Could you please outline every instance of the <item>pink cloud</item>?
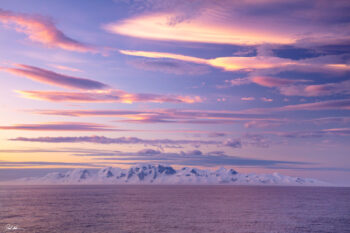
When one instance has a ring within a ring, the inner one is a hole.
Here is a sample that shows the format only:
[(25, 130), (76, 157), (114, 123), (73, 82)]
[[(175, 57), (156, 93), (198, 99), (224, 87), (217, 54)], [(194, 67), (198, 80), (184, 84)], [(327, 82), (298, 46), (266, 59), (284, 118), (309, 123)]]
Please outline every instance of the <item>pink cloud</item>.
[(282, 44), (291, 44), (298, 43), (303, 44), (328, 43), (335, 40), (348, 40), (347, 10), (350, 4), (345, 0), (340, 0), (330, 3), (326, 1), (309, 1), (307, 5), (302, 1), (285, 0), (282, 5), (279, 0), (246, 0), (236, 1), (232, 0), (212, 1), (205, 0), (201, 1), (185, 1), (181, 0), (167, 1), (150, 1), (132, 1), (139, 14), (142, 8), (150, 8), (150, 10), (134, 16), (104, 25), (104, 29), (112, 33), (139, 38), (155, 40), (188, 42), (243, 45)]
[(265, 102), (271, 102), (274, 100), (272, 98), (262, 97), (261, 100)]
[(255, 97), (242, 97), (241, 100), (246, 101), (251, 101), (255, 100)]
[(47, 115), (71, 116), (80, 117), (90, 117), (94, 116), (105, 117), (111, 117), (122, 118), (122, 120), (116, 120), (119, 122), (146, 123), (159, 123), (202, 124), (235, 124), (253, 120), (260, 120), (268, 118), (264, 115), (248, 114), (243, 114), (239, 112), (229, 111), (210, 111), (188, 110), (157, 109), (155, 110), (144, 111), (130, 110), (40, 110), (32, 111), (33, 113)]
[(276, 108), (273, 110), (282, 111), (297, 111), (301, 110), (306, 111), (328, 110), (350, 110), (350, 99), (339, 99), (341, 100), (336, 100), (322, 101), (313, 103), (309, 103), (293, 105), (289, 105), (282, 107)]
[(252, 82), (261, 86), (270, 87), (278, 87), (287, 85), (292, 84), (299, 81), (295, 80), (292, 80), (280, 78), (272, 77), (256, 76), (251, 78)]
[(168, 95), (152, 94), (135, 94), (129, 93), (119, 90), (115, 90), (105, 90), (81, 92), (73, 92), (51, 91), (16, 91), (26, 98), (46, 101), (57, 102), (65, 102), (98, 103), (111, 103), (115, 102), (124, 103), (144, 102), (163, 103), (167, 102), (176, 103), (193, 103), (202, 102), (203, 100), (198, 96), (191, 97), (191, 96)]
[(4, 24), (12, 26), (13, 25), (16, 31), (26, 34), (30, 40), (41, 43), (49, 47), (57, 47), (65, 50), (81, 52), (96, 52), (96, 49), (91, 46), (85, 44), (68, 37), (61, 30), (57, 29), (55, 25), (50, 18), (45, 17), (36, 15), (32, 15), (17, 13), (0, 9), (0, 21)]
[(350, 80), (346, 80), (346, 81), (335, 83), (331, 83), (312, 85), (296, 85), (284, 86), (279, 88), (280, 93), (287, 96), (326, 96), (338, 94), (350, 94)]
[(194, 63), (206, 65), (222, 69), (226, 71), (249, 71), (263, 69), (268, 69), (284, 67), (299, 64), (293, 60), (275, 57), (267, 56), (243, 57), (219, 57), (208, 59), (190, 56), (178, 54), (161, 52), (144, 51), (126, 50), (119, 50), (120, 53), (125, 55), (158, 59), (162, 58), (165, 59), (171, 59), (178, 60), (186, 62)]
[(115, 129), (112, 127), (105, 125), (92, 123), (70, 122), (48, 122), (50, 123), (28, 124), (20, 124), (9, 126), (0, 126), (0, 129), (5, 130), (21, 130), (42, 131), (120, 131), (122, 130)]
[(75, 68), (61, 65), (51, 64), (50, 66), (55, 68), (58, 69), (66, 71), (77, 72), (82, 72), (82, 70)]
[(244, 125), (245, 128), (267, 128), (276, 127), (282, 125), (284, 123), (286, 123), (286, 120), (281, 120), (276, 119), (272, 120), (261, 120), (259, 121), (255, 120), (247, 122)]
[(87, 90), (83, 92), (73, 92), (51, 91), (16, 91), (26, 98), (56, 102), (119, 102), (123, 103), (144, 102), (165, 103), (163, 102), (182, 103), (195, 103), (204, 101), (198, 96), (167, 95), (144, 93), (135, 93), (137, 94), (130, 93), (120, 90), (111, 89), (105, 90), (108, 86), (105, 84), (93, 80), (82, 78), (74, 77), (27, 65), (17, 64), (17, 68), (8, 68), (0, 67), (1, 70), (17, 75), (23, 76), (29, 79), (48, 84), (67, 88)]

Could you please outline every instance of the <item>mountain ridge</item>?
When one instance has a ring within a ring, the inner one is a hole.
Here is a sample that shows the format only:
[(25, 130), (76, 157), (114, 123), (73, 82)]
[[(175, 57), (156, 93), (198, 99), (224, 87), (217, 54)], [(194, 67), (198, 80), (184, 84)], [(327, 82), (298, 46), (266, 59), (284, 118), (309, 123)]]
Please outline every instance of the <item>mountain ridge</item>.
[(70, 170), (66, 172), (53, 172), (41, 177), (31, 177), (18, 179), (11, 181), (11, 184), (96, 184), (156, 184), (163, 185), (189, 184), (194, 185), (198, 184), (209, 185), (218, 185), (222, 184), (231, 185), (271, 185), (294, 186), (328, 186), (331, 184), (314, 179), (288, 176), (277, 173), (270, 174), (240, 173), (233, 169), (221, 168), (214, 171), (188, 167), (184, 167), (177, 170), (170, 166), (159, 164), (138, 164), (127, 169), (123, 169), (118, 167), (108, 167), (102, 168), (95, 172), (90, 169), (78, 168)]

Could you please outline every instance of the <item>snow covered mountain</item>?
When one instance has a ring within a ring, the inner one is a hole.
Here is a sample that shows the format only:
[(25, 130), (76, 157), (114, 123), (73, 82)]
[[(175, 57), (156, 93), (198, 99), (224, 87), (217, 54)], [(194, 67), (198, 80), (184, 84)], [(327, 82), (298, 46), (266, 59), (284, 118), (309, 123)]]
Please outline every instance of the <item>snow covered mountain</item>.
[(84, 169), (74, 169), (64, 173), (57, 173), (59, 172), (50, 173), (42, 177), (32, 177), (15, 180), (12, 184), (219, 184), (242, 185), (287, 185), (298, 186), (302, 185), (307, 186), (325, 186), (327, 183), (313, 179), (286, 176), (277, 173), (269, 174), (245, 174), (239, 173), (232, 169), (221, 168), (215, 171), (205, 170), (194, 168), (185, 167), (176, 171), (172, 166), (145, 164), (141, 164), (133, 166), (128, 169), (123, 169), (116, 167), (108, 167), (95, 171)]

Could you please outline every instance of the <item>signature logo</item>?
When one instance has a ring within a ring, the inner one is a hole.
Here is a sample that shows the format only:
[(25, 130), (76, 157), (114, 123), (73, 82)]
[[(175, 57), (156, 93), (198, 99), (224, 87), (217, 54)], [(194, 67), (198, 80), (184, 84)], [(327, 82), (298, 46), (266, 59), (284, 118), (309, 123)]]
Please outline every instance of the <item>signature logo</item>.
[(18, 226), (17, 225), (7, 224), (5, 227), (5, 232), (12, 231), (20, 230), (23, 229)]

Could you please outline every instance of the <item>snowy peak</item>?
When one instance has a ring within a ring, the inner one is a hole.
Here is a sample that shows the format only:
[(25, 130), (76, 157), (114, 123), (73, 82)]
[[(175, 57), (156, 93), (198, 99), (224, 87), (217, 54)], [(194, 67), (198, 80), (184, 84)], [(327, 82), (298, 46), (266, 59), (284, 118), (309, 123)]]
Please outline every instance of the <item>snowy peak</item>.
[(172, 166), (147, 164), (139, 164), (126, 169), (115, 167), (106, 167), (96, 171), (85, 169), (75, 169), (62, 173), (50, 173), (42, 177), (18, 179), (14, 183), (27, 184), (210, 184), (255, 185), (304, 185), (323, 186), (328, 184), (314, 179), (287, 176), (276, 173), (270, 174), (245, 174), (239, 173), (233, 169), (221, 168), (215, 171), (186, 167), (176, 170)]

